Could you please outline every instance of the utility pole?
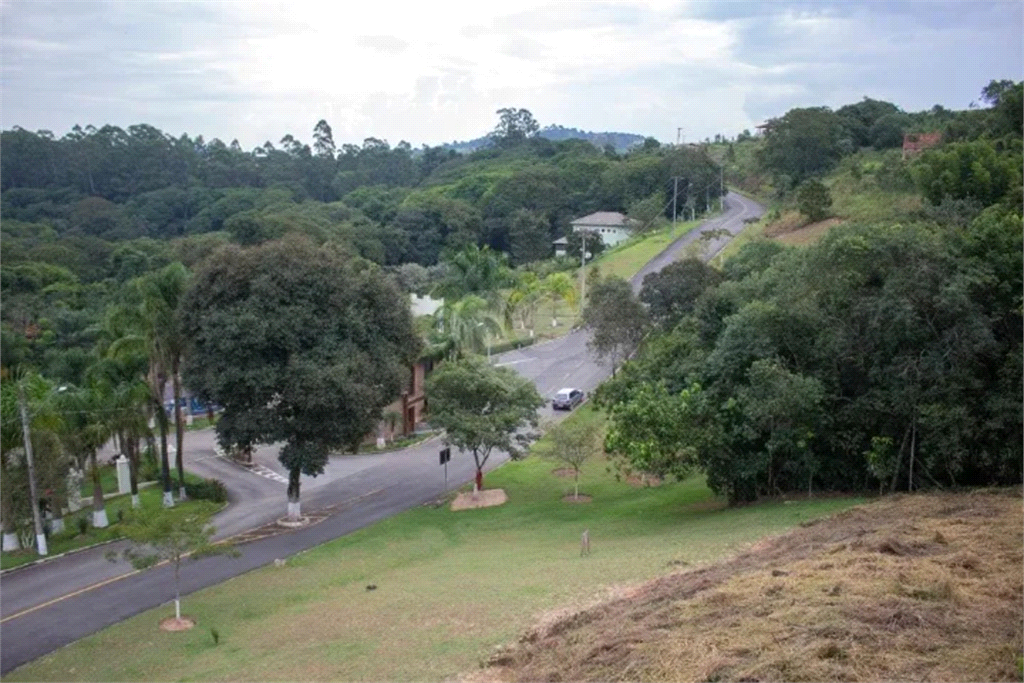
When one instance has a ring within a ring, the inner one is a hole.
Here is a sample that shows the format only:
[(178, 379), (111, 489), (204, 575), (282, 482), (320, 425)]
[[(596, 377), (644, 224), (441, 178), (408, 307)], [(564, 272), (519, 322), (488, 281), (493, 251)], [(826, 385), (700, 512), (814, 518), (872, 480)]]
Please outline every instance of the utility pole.
[(34, 526), (36, 537), (39, 556), (46, 556), (48, 552), (46, 538), (43, 530), (36, 487), (36, 482), (29, 422), (23, 387), (19, 381), (17, 387), (19, 405), (23, 431), (24, 446), (29, 479), (29, 484)]
[(679, 146), (681, 143), (683, 138), (682, 133), (684, 129), (683, 127), (677, 127), (677, 141), (676, 145)]
[(674, 229), (676, 223), (677, 209), (678, 183), (679, 177), (674, 175), (673, 179), (674, 183), (673, 200), (673, 215), (672, 224)]
[(724, 189), (724, 162), (720, 167), (720, 210), (724, 212), (724, 198), (725, 194)]
[(585, 297), (586, 275), (585, 267), (586, 265), (586, 245), (585, 247), (586, 229), (580, 231), (581, 237), (581, 287), (580, 310), (582, 310), (585, 305)]

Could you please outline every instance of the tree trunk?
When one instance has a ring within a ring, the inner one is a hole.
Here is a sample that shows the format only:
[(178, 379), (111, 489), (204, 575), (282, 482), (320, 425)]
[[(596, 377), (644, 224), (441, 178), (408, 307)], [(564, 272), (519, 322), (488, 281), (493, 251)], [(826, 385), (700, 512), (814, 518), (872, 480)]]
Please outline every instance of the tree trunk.
[(109, 524), (104, 504), (104, 499), (98, 467), (97, 456), (95, 449), (90, 455), (91, 467), (91, 474), (93, 485), (93, 526), (97, 528), (106, 528)]
[(17, 534), (15, 530), (14, 517), (11, 507), (4, 496), (3, 502), (0, 506), (0, 526), (2, 526), (2, 543), (0, 547), (3, 551), (13, 551), (20, 549), (20, 542)]
[(911, 444), (910, 442), (909, 464), (908, 492), (913, 490), (914, 463), (915, 457), (916, 431), (916, 413), (912, 421)]
[(894, 492), (896, 488), (900, 471), (902, 465), (904, 448), (905, 448), (910, 432), (910, 428), (909, 426), (905, 432), (899, 451), (890, 486), (890, 493)]
[(577, 500), (579, 499), (578, 485), (579, 477), (579, 470), (577, 469), (575, 470), (574, 493), (574, 499)]
[(301, 470), (298, 468), (293, 468), (289, 470), (289, 481), (287, 490), (288, 504), (288, 519), (291, 521), (299, 521), (301, 517), (300, 492), (301, 480)]
[(126, 455), (129, 463), (130, 485), (132, 505), (133, 509), (140, 507), (138, 488), (138, 476), (140, 460), (139, 455), (139, 440), (133, 430), (129, 430), (129, 436), (125, 444)]
[(176, 451), (176, 466), (178, 474), (179, 492), (179, 500), (185, 501), (186, 497), (183, 463), (183, 454), (184, 426), (183, 414), (181, 406), (181, 382), (176, 360), (172, 379), (175, 407)]
[(176, 619), (181, 620), (180, 597), (180, 567), (181, 559), (180, 557), (176, 559), (175, 568), (175, 613)]
[(174, 503), (172, 492), (172, 485), (169, 460), (168, 447), (168, 419), (162, 403), (157, 405), (158, 411), (157, 417), (160, 434), (161, 460), (161, 476), (163, 488), (163, 507), (173, 507)]

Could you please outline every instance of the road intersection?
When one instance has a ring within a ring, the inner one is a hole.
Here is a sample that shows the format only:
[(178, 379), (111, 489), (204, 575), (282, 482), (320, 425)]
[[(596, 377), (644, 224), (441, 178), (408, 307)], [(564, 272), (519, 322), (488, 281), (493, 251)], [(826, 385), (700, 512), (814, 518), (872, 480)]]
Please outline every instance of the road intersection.
[[(171, 568), (166, 566), (136, 573), (127, 563), (106, 561), (105, 554), (120, 547), (115, 542), (0, 575), (0, 674), (105, 627), (173, 599)], [(436, 460), (441, 438), (435, 437), (405, 450), (373, 455), (341, 455), (332, 457), (323, 476), (302, 478), (303, 511), (323, 511), (314, 525), (246, 542), (240, 558), (214, 557), (202, 559), (181, 575), (183, 596), (341, 536), (402, 511), (434, 500), (444, 494), (443, 476)], [(263, 446), (254, 453), (254, 468), (247, 469), (217, 454), (213, 430), (187, 433), (184, 453), (189, 471), (226, 482), (230, 505), (215, 517), (218, 538), (233, 537), (256, 528), (264, 528), (285, 514), (286, 479), (277, 460), (277, 446)], [(549, 399), (562, 386), (573, 386), (591, 392), (610, 374), (610, 367), (594, 362), (587, 348), (588, 333), (577, 329), (564, 337), (496, 356), (495, 364), (512, 368), (535, 383), (541, 395)], [(707, 243), (705, 254), (709, 258), (744, 228), (744, 219), (761, 214), (761, 207), (743, 196), (730, 192), (725, 199), (726, 211), (675, 241), (630, 280), (638, 292), (644, 276), (672, 262), (704, 233), (723, 231)], [(470, 481), (475, 473), (471, 456), (454, 453), (447, 474), (451, 486)], [(505, 453), (493, 453), (486, 469), (493, 469), (508, 460)], [(556, 419), (549, 405), (541, 409), (541, 419)]]

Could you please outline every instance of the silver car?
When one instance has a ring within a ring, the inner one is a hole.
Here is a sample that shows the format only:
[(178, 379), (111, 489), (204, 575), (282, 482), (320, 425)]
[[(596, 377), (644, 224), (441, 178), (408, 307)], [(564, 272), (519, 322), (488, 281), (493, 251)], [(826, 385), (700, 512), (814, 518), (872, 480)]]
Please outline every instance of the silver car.
[(556, 410), (571, 410), (582, 402), (584, 397), (584, 392), (575, 388), (562, 388), (557, 392), (552, 400), (552, 408)]

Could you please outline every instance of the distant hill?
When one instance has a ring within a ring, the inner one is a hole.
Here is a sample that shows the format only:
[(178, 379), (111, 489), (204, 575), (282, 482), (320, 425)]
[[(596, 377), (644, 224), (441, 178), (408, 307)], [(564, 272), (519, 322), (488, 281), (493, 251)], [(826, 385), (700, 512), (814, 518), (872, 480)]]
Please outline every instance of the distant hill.
[[(549, 125), (538, 132), (539, 136), (555, 141), (571, 139), (581, 139), (589, 141), (597, 147), (602, 149), (610, 143), (618, 153), (627, 151), (633, 147), (641, 145), (646, 137), (642, 135), (618, 132), (595, 132), (585, 131), (574, 128), (568, 128), (558, 125)], [(445, 143), (442, 147), (455, 150), (461, 153), (468, 153), (480, 148), (488, 146), (490, 142), (486, 135), (472, 140), (459, 142)]]

